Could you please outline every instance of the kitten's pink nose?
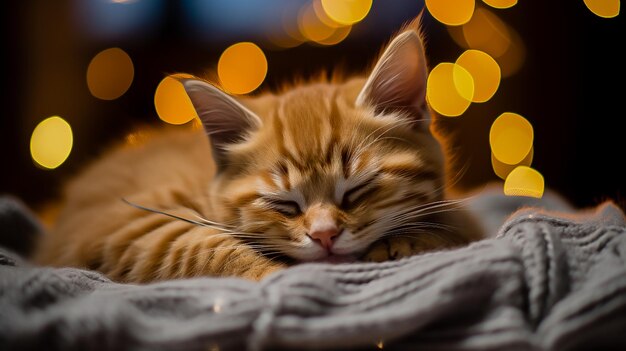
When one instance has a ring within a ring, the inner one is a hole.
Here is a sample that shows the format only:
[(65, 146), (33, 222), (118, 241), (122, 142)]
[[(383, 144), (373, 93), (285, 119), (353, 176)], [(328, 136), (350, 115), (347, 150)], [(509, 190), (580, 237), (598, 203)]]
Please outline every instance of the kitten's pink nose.
[(321, 230), (312, 231), (308, 235), (313, 239), (319, 242), (324, 248), (328, 250), (332, 247), (333, 243), (333, 239), (340, 234), (340, 229), (336, 227), (325, 228)]

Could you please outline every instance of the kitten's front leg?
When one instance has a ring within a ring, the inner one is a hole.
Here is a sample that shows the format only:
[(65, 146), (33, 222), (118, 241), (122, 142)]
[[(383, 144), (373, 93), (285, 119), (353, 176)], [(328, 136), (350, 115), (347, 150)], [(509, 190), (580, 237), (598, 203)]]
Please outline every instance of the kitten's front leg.
[(431, 251), (462, 246), (476, 240), (480, 240), (484, 235), (482, 229), (471, 215), (464, 210), (457, 210), (439, 214), (436, 214), (424, 220), (427, 222), (438, 223), (447, 229), (443, 229), (433, 228), (418, 232), (406, 232), (395, 235), (387, 236), (373, 243), (362, 257), (362, 261), (375, 262), (380, 262), (390, 260), (395, 260), (414, 255)]
[(403, 258), (425, 251), (425, 249), (421, 250), (418, 249), (416, 241), (406, 237), (389, 237), (375, 242), (368, 250), (362, 258), (362, 260), (369, 262), (381, 262), (391, 260), (395, 260)]

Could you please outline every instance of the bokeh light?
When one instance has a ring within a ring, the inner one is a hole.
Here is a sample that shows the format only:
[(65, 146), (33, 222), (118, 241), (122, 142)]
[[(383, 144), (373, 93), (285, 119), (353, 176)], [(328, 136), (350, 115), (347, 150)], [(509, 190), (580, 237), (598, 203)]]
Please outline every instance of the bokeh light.
[(268, 66), (265, 55), (261, 49), (253, 43), (249, 42), (241, 42), (228, 47), (221, 55), (218, 62), (218, 74), (222, 87), (228, 92), (234, 94), (246, 94), (253, 91), (261, 85), (266, 77)]
[(128, 133), (124, 139), (125, 141), (124, 146), (128, 148), (138, 147), (146, 144), (150, 140), (151, 136), (151, 132), (147, 130), (142, 129), (138, 129), (134, 131), (129, 133)]
[(197, 117), (197, 114), (191, 101), (179, 79), (184, 78), (194, 78), (193, 76), (184, 74), (176, 74), (164, 78), (159, 84), (156, 89), (154, 97), (154, 103), (156, 111), (160, 119), (167, 123), (178, 125), (186, 123)]
[(471, 19), (475, 8), (475, 0), (426, 0), (425, 5), (432, 16), (440, 22), (452, 26), (456, 26), (465, 24)]
[(456, 64), (466, 69), (471, 75), (473, 79), (474, 89), (473, 96), (471, 99), (472, 102), (486, 102), (493, 96), (499, 87), (501, 76), (500, 68), (497, 62), (489, 55), (479, 50), (467, 50), (457, 59)]
[(428, 77), (426, 94), (429, 104), (435, 111), (444, 116), (455, 117), (464, 113), (471, 103), (471, 99), (474, 94), (474, 86), (472, 76), (467, 70), (460, 66), (453, 63), (446, 63), (445, 62), (437, 65), (430, 73)]
[(351, 25), (364, 19), (370, 11), (372, 4), (372, 0), (321, 0), (322, 7), (328, 16), (330, 18), (337, 23), (345, 25)]
[(518, 114), (509, 112), (505, 112), (498, 117), (493, 123), (490, 130), (489, 138), (491, 149), (494, 155), (500, 162), (511, 165), (516, 165), (526, 158), (532, 147), (534, 135), (533, 128), (529, 121)]
[(73, 144), (73, 137), (72, 130), (68, 122), (58, 116), (53, 116), (44, 120), (37, 125), (33, 131), (30, 142), (30, 150), (32, 159), (40, 166), (47, 169), (55, 169), (65, 162), (71, 152)]
[(330, 27), (336, 28), (338, 27), (345, 26), (342, 24), (337, 22), (328, 16), (328, 15), (324, 9), (321, 0), (313, 0), (311, 5), (316, 15), (319, 19), (319, 20), (325, 24)]
[(308, 40), (315, 42), (320, 42), (330, 37), (335, 31), (336, 27), (332, 27), (323, 22), (317, 15), (312, 6), (304, 6), (298, 16), (298, 26), (301, 33)]
[(526, 49), (521, 37), (516, 31), (511, 28), (509, 29), (510, 39), (510, 44), (505, 52), (501, 56), (496, 59), (501, 69), (501, 74), (503, 78), (509, 77), (518, 72), (524, 62), (526, 55)]
[[(323, 45), (335, 45), (342, 41), (347, 37), (351, 30), (351, 26), (346, 26), (339, 24), (328, 17), (321, 8), (321, 2), (317, 1), (311, 5), (303, 7), (298, 16), (298, 27), (303, 37), (310, 41)], [(320, 9), (315, 9), (317, 5)]]
[(328, 46), (335, 45), (341, 42), (345, 39), (347, 38), (351, 31), (352, 26), (344, 26), (336, 28), (335, 28), (332, 34), (328, 37), (324, 39), (317, 42), (319, 44)]
[(296, 2), (290, 1), (283, 6), (280, 16), (280, 23), (272, 27), (266, 34), (274, 49), (286, 49), (296, 47), (308, 40), (302, 36), (299, 29), (298, 18), (299, 12), (301, 9)]
[(129, 88), (132, 83), (134, 76), (134, 68), (132, 60), (126, 52), (119, 48), (112, 48), (101, 51), (91, 61), (87, 70), (87, 85), (92, 95), (100, 99), (107, 100), (113, 100), (118, 98), (124, 94)]
[(517, 0), (483, 0), (483, 2), (491, 6), (492, 7), (500, 9), (504, 9), (509, 8), (517, 4)]
[(499, 57), (506, 52), (511, 42), (508, 26), (497, 16), (490, 11), (484, 8), (477, 8), (472, 19), (462, 27), (463, 36), (467, 44), (468, 48), (477, 49), (483, 51), (496, 58)]
[(523, 196), (541, 198), (544, 192), (544, 177), (536, 170), (526, 166), (517, 166), (507, 177), (504, 184), (504, 194), (508, 196)]
[(584, 0), (585, 4), (589, 10), (598, 16), (604, 18), (613, 18), (619, 15), (620, 9), (620, 0)]
[(500, 67), (502, 77), (508, 77), (516, 73), (522, 67), (526, 54), (526, 50), (523, 41), (517, 31), (504, 23), (499, 17), (492, 12), (484, 8), (478, 7), (470, 21), (461, 27), (457, 27), (447, 26), (448, 30), (451, 36), (457, 44), (466, 49), (474, 49), (482, 51), (494, 58)]
[(521, 166), (521, 165), (530, 167), (532, 163), (534, 155), (534, 148), (531, 148), (531, 150), (525, 158), (518, 164), (514, 165), (510, 165), (500, 162), (494, 155), (491, 151), (491, 162), (494, 173), (501, 179), (505, 180), (509, 173), (514, 170), (517, 166)]

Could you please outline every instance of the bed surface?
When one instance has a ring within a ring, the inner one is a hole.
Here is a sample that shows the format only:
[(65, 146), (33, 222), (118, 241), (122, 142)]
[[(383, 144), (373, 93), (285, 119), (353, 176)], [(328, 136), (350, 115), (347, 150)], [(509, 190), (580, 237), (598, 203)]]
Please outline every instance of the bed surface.
[[(483, 223), (491, 237), (464, 248), (415, 256), (401, 261), (366, 264), (303, 264), (272, 275), (258, 283), (232, 278), (206, 278), (171, 281), (141, 286), (115, 283), (96, 272), (70, 268), (57, 269), (32, 266), (12, 251), (0, 248), (0, 349), (95, 350), (170, 350), (354, 349), (373, 350), (381, 340), (385, 349), (472, 350), (498, 349), (526, 350), (614, 349), (626, 346), (626, 222), (620, 209), (609, 202), (589, 211), (574, 211), (564, 217), (534, 206), (517, 211), (502, 224), (502, 219), (518, 207), (532, 205), (563, 210), (568, 208), (560, 200), (548, 197), (535, 203), (497, 195), (492, 192), (476, 197), (471, 204), (482, 213)], [(0, 219), (2, 237), (13, 235), (14, 227)]]

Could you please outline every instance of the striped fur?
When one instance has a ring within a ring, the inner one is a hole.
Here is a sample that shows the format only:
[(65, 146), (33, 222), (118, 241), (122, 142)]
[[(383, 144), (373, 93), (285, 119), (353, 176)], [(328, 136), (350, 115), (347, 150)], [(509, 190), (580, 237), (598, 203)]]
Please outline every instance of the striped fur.
[[(68, 185), (62, 211), (51, 233), (41, 241), (36, 258), (40, 263), (98, 269), (117, 281), (140, 282), (205, 275), (218, 276), (236, 276), (258, 279), (271, 272), (300, 261), (365, 259), (377, 261), (396, 258), (437, 248), (463, 244), (479, 237), (471, 221), (451, 202), (445, 201), (444, 162), (440, 144), (429, 130), (429, 113), (424, 100), (426, 70), (422, 44), (415, 27), (409, 27), (392, 41), (367, 80), (359, 78), (341, 82), (313, 82), (299, 85), (279, 94), (267, 94), (235, 100), (205, 82), (197, 80), (184, 82), (206, 130), (190, 129), (144, 131), (144, 144), (118, 147), (90, 166)], [(322, 218), (342, 228), (329, 252), (309, 235), (310, 228)], [(131, 206), (120, 199), (203, 223), (198, 225)]]

